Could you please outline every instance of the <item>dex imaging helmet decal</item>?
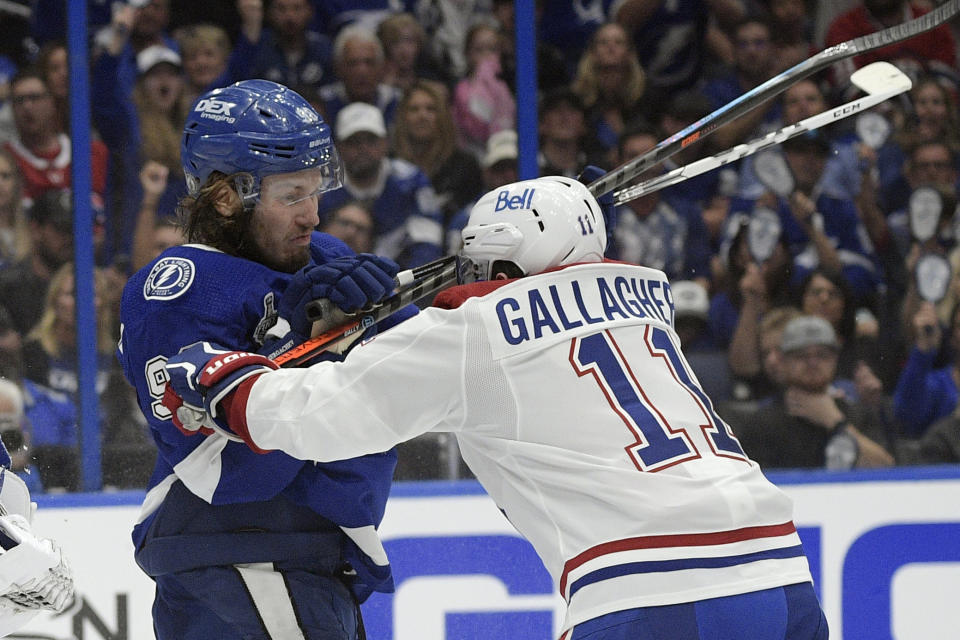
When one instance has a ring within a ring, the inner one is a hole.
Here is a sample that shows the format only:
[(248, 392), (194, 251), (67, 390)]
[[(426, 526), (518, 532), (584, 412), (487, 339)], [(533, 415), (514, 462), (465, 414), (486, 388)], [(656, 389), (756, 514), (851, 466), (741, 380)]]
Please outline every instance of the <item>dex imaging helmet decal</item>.
[(188, 259), (176, 257), (166, 257), (156, 263), (147, 278), (143, 290), (144, 299), (170, 300), (181, 295), (190, 287), (194, 279), (195, 271), (194, 263)]

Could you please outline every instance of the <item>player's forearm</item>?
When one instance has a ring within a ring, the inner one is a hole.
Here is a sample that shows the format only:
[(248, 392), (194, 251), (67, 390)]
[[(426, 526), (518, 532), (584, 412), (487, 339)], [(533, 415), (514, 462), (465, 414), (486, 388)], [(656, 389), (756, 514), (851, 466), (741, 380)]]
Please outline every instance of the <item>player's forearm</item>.
[[(250, 442), (261, 450), (279, 450), (299, 459), (325, 462), (356, 457), (387, 450), (399, 443), (425, 432), (430, 425), (428, 415), (421, 421), (405, 420), (406, 412), (393, 410), (394, 403), (376, 399), (375, 394), (383, 395), (384, 391), (365, 384), (344, 384), (330, 363), (321, 363), (308, 369), (293, 369), (276, 371), (263, 376), (252, 384), (245, 414), (246, 431)], [(394, 393), (410, 393), (395, 388)]]
[(454, 407), (462, 396), (461, 350), (462, 332), (443, 330), (444, 338), (422, 340), (430, 343), (430, 347), (418, 348), (421, 334), (430, 323), (425, 312), (354, 350), (343, 363), (322, 362), (305, 369), (285, 369), (264, 374), (251, 385), (246, 403), (244, 418), (250, 441), (260, 449), (283, 451), (292, 456), (306, 460), (330, 461), (384, 451), (399, 443), (441, 426), (446, 430), (453, 430), (458, 420)]

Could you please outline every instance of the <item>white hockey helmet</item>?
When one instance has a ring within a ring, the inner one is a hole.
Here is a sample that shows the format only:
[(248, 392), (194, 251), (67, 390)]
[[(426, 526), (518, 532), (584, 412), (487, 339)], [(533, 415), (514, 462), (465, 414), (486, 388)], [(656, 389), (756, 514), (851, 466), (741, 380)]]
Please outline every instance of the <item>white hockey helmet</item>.
[(463, 247), (460, 254), (473, 261), (477, 279), (490, 279), (498, 263), (512, 263), (524, 275), (535, 274), (552, 267), (579, 262), (601, 262), (606, 246), (605, 222), (600, 205), (584, 184), (574, 179), (558, 176), (549, 176), (504, 185), (485, 194), (472, 208), (466, 227), (462, 231)]

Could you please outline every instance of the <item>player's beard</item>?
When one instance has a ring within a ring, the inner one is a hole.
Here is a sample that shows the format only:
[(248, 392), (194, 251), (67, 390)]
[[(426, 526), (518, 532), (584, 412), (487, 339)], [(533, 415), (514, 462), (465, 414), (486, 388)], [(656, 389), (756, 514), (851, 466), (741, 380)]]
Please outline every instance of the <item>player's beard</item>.
[(259, 234), (255, 224), (250, 220), (242, 234), (242, 238), (240, 254), (243, 257), (264, 265), (276, 271), (287, 273), (294, 273), (309, 263), (310, 259), (310, 250), (309, 246), (298, 248), (294, 253), (281, 255), (277, 255), (277, 252), (267, 250), (258, 242)]

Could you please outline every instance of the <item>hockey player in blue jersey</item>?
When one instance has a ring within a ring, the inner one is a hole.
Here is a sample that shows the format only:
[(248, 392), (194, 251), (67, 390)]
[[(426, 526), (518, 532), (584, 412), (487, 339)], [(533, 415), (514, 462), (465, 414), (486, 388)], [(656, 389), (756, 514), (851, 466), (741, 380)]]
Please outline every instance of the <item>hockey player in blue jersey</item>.
[(260, 455), (220, 430), (187, 430), (161, 402), (166, 381), (164, 362), (187, 344), (207, 340), (274, 357), (311, 334), (303, 305), (316, 298), (326, 298), (344, 311), (354, 311), (391, 293), (397, 268), (392, 261), (365, 254), (356, 255), (339, 240), (315, 231), (319, 197), (341, 185), (341, 167), (327, 124), (301, 96), (284, 86), (254, 79), (203, 94), (188, 116), (180, 151), (190, 193), (181, 206), (188, 244), (169, 249), (130, 278), (122, 295), (119, 358), (159, 447), (156, 466), (133, 535), (137, 564), (155, 580), (154, 629), (158, 639), (362, 639), (359, 604), (372, 592), (393, 589), (390, 568), (376, 531), (382, 516), (395, 463), (394, 450), (331, 464), (304, 462), (279, 452)]

